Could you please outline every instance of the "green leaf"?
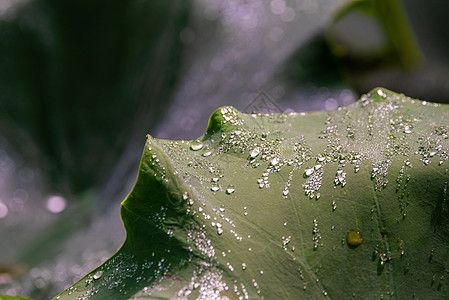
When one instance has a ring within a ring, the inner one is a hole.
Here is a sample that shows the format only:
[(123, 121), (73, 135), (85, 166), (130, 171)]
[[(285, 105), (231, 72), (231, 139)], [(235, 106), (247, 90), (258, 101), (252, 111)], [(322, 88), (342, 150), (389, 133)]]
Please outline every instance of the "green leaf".
[(109, 260), (54, 299), (157, 299), (210, 299), (224, 297), (231, 299), (313, 299), (325, 297), (332, 299), (416, 298), (446, 299), (449, 295), (448, 279), (449, 263), (448, 157), (449, 106), (411, 99), (384, 89), (375, 89), (350, 106), (331, 111), (261, 115), (243, 114), (231, 107), (219, 108), (211, 117), (206, 134), (195, 141), (172, 141), (147, 138), (135, 187), (122, 203), (121, 214), (128, 236), (121, 249)]

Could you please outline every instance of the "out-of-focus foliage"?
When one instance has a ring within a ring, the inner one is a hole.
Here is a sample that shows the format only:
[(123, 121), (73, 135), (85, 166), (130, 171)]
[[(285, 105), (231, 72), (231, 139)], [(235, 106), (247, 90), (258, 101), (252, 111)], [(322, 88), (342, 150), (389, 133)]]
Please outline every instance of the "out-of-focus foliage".
[[(53, 186), (61, 191), (77, 193), (104, 183), (131, 138), (144, 135), (145, 130), (153, 128), (163, 114), (176, 81), (183, 47), (179, 39), (179, 33), (187, 24), (190, 7), (190, 1), (107, 1), (35, 0), (18, 5), (3, 15), (0, 21), (0, 119), (0, 133), (26, 156), (45, 161), (40, 166), (51, 175)], [(35, 144), (41, 153), (36, 154), (27, 149), (29, 144)]]

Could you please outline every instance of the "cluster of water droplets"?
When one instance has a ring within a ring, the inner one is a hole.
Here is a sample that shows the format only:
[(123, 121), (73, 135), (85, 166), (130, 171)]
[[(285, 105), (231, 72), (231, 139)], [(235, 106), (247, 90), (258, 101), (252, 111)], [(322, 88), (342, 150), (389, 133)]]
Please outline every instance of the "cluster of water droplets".
[[(85, 287), (81, 295), (77, 287), (72, 287), (66, 291), (67, 295), (73, 295), (78, 300), (85, 300), (99, 293), (101, 293), (102, 289), (114, 290), (114, 293), (118, 293), (126, 296), (128, 292), (128, 284), (133, 284), (141, 282), (149, 282), (153, 285), (167, 277), (167, 273), (169, 272), (171, 265), (165, 258), (159, 258), (155, 260), (146, 260), (142, 262), (137, 261), (132, 255), (122, 253), (118, 253), (109, 260), (98, 269), (94, 271), (84, 279)], [(60, 299), (61, 295), (55, 298)], [(153, 257), (156, 255), (153, 252)]]
[(412, 165), (408, 159), (404, 160), (404, 164), (401, 168), (399, 172), (399, 174), (396, 180), (397, 185), (396, 188), (396, 192), (398, 195), (398, 199), (400, 211), (402, 215), (402, 218), (405, 218), (407, 214), (407, 208), (409, 204), (409, 193), (407, 190), (408, 184), (411, 178), (410, 174), (405, 175), (405, 172), (406, 168), (412, 168)]
[(320, 245), (321, 241), (321, 236), (320, 231), (318, 227), (318, 222), (315, 218), (313, 221), (313, 229), (312, 231), (313, 235), (312, 239), (313, 243), (313, 249), (316, 250), (317, 250)]
[(177, 294), (178, 299), (189, 299), (189, 296), (196, 292), (196, 299), (221, 299), (229, 291), (229, 287), (227, 285), (222, 279), (222, 271), (221, 271), (215, 267), (212, 267), (208, 264), (203, 262), (199, 265), (197, 269), (193, 271), (193, 274), (189, 282), (185, 286), (181, 288)]

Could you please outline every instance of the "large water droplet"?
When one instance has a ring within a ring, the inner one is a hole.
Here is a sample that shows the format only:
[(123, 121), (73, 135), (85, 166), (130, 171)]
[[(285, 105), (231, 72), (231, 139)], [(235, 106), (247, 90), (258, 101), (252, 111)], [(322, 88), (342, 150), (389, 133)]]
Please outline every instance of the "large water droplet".
[(251, 152), (250, 150), (250, 157), (253, 158), (257, 156), (260, 152), (260, 148), (258, 147), (254, 148)]
[(226, 194), (230, 194), (234, 193), (235, 189), (231, 187), (230, 187), (226, 189)]
[(384, 98), (386, 98), (387, 95), (384, 93), (382, 89), (378, 89), (377, 92), (378, 95)]
[(98, 279), (103, 275), (103, 271), (99, 270), (101, 271), (97, 271), (93, 276), (93, 279), (97, 280)]
[(361, 232), (357, 231), (353, 229), (348, 232), (346, 236), (346, 241), (349, 247), (357, 247), (362, 244), (363, 240)]
[(211, 155), (212, 153), (212, 151), (208, 150), (210, 151), (208, 151), (202, 154), (204, 155), (201, 156), (207, 157)]
[(314, 172), (314, 168), (309, 168), (305, 170), (304, 174), (305, 176), (309, 176)]
[(203, 144), (199, 143), (201, 144), (193, 144), (190, 146), (191, 150), (196, 151), (201, 150), (203, 148)]

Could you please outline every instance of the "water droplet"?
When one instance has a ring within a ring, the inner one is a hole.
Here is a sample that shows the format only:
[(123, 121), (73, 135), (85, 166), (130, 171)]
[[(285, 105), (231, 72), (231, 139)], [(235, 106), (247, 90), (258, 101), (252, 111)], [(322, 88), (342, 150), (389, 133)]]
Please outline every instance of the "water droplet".
[(409, 126), (405, 126), (403, 132), (407, 134), (409, 134), (413, 133), (413, 131), (411, 127)]
[(196, 151), (201, 150), (203, 148), (203, 144), (199, 143), (201, 144), (192, 144), (190, 148), (192, 149), (190, 150)]
[(382, 89), (378, 89), (377, 92), (378, 95), (384, 98), (386, 98), (387, 97), (385, 93), (384, 93)]
[(246, 263), (242, 263), (242, 270), (245, 270), (246, 268)]
[(188, 198), (188, 193), (186, 192), (184, 192), (182, 197), (183, 197), (184, 200), (187, 200)]
[(97, 271), (93, 276), (93, 279), (97, 280), (98, 279), (103, 275), (103, 271), (99, 270), (101, 271)]
[(235, 189), (234, 189), (233, 185), (229, 185), (226, 190), (226, 194), (230, 195), (230, 194), (234, 193)]
[(306, 176), (310, 176), (314, 171), (314, 169), (313, 168), (309, 168), (307, 169), (306, 169), (304, 173), (305, 175)]
[(216, 192), (220, 189), (218, 188), (220, 187), (214, 186), (212, 188), (211, 186), (211, 191)]
[(348, 232), (346, 236), (346, 241), (349, 247), (357, 247), (362, 244), (363, 240), (361, 232), (357, 231), (353, 229)]
[(203, 157), (207, 157), (211, 155), (212, 153), (212, 151), (208, 151), (202, 154)]
[(251, 158), (255, 158), (260, 152), (260, 148), (258, 147), (255, 148), (249, 153)]

